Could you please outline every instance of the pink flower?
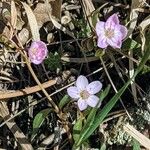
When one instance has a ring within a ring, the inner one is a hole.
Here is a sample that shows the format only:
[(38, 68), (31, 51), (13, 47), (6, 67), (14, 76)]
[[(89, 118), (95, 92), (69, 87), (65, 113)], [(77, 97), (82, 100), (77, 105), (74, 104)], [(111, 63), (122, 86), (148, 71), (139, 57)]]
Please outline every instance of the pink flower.
[(124, 26), (119, 24), (119, 20), (117, 14), (113, 14), (113, 15), (109, 17), (106, 21), (107, 22), (99, 21), (96, 25), (96, 31), (98, 38), (98, 47), (103, 48), (105, 48), (109, 45), (113, 47), (114, 48), (121, 48), (122, 42), (122, 41), (127, 35), (127, 28)]
[(94, 81), (89, 84), (87, 78), (85, 76), (81, 75), (77, 78), (76, 85), (77, 86), (72, 86), (67, 89), (67, 92), (70, 97), (79, 101), (77, 101), (78, 106), (81, 111), (87, 108), (88, 105), (92, 107), (95, 107), (98, 103), (98, 107), (100, 106), (99, 99), (95, 94), (99, 92), (100, 91), (102, 87), (102, 83), (99, 81)]
[(35, 64), (39, 64), (42, 63), (42, 62), (45, 58), (46, 57), (48, 52), (47, 47), (45, 43), (41, 41), (33, 41), (29, 49), (28, 48), (28, 53), (30, 61)]

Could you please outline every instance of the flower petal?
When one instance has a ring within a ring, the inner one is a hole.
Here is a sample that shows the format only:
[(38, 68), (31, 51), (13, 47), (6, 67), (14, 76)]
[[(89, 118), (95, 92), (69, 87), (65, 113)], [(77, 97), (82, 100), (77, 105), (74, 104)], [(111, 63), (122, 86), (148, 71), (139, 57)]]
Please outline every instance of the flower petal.
[(87, 85), (88, 85), (88, 81), (86, 77), (82, 75), (81, 75), (77, 78), (76, 85), (79, 91), (85, 90)]
[(108, 44), (114, 48), (121, 48), (122, 42), (122, 38), (123, 36), (120, 30), (120, 25), (116, 25), (114, 30), (114, 34), (112, 38), (108, 39), (107, 40)]
[(101, 21), (99, 21), (98, 23), (97, 21), (96, 28), (96, 32), (97, 36), (104, 35), (105, 33), (105, 22)]
[(87, 87), (88, 88), (86, 88), (89, 94), (94, 94), (98, 93), (101, 89), (102, 87), (102, 83), (99, 81), (94, 81), (90, 83)]
[(35, 65), (41, 64), (43, 60), (31, 59), (30, 59), (32, 63), (37, 64)]
[(107, 39), (108, 44), (114, 48), (121, 48), (122, 44), (122, 41), (120, 40), (116, 40), (115, 38), (113, 39)]
[(94, 107), (98, 104), (99, 100), (99, 98), (98, 97), (94, 95), (90, 95), (88, 99), (86, 101), (89, 106)]
[(128, 31), (126, 27), (122, 25), (120, 25), (120, 31), (122, 34), (122, 39), (124, 39), (127, 35)]
[(35, 64), (39, 64), (44, 60), (48, 53), (48, 51), (47, 47), (45, 43), (41, 41), (33, 41), (29, 49), (28, 48), (28, 53), (30, 61)]
[(107, 37), (98, 37), (98, 42), (97, 43), (98, 47), (102, 48), (106, 48), (108, 45), (106, 38)]
[(77, 87), (73, 86), (72, 86), (68, 88), (67, 91), (68, 95), (72, 98), (77, 99), (80, 97), (79, 91), (78, 91)]
[(79, 99), (77, 103), (79, 108), (81, 111), (86, 109), (88, 105), (87, 106), (86, 100), (80, 99)]
[(119, 20), (117, 14), (114, 14), (110, 16), (107, 20), (105, 24), (105, 29), (109, 29), (113, 30), (115, 27), (115, 25), (119, 25)]

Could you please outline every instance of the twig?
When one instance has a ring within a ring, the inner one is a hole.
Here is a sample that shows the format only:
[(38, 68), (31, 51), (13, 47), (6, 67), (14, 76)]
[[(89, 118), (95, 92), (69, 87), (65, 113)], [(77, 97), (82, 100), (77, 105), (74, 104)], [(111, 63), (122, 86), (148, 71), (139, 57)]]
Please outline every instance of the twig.
[[(9, 100), (11, 98), (16, 97), (23, 96), (34, 93), (41, 90), (41, 89), (37, 84), (36, 86), (30, 87), (27, 88), (14, 91), (9, 90), (5, 92), (0, 92), (0, 100)], [(48, 81), (42, 84), (43, 88), (47, 88), (56, 84), (56, 80), (51, 80), (49, 81)]]
[[(104, 63), (102, 57), (100, 57), (100, 59), (101, 61), (107, 76), (115, 92), (118, 93), (118, 92), (114, 84), (113, 83), (113, 82), (110, 76)], [(122, 100), (120, 98), (120, 101), (128, 116), (131, 121), (132, 119), (125, 106)]]

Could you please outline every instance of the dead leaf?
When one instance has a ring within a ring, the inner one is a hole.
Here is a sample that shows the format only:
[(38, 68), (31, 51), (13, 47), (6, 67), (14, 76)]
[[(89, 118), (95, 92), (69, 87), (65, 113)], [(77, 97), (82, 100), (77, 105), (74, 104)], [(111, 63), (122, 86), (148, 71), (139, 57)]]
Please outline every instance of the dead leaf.
[(150, 140), (145, 136), (138, 131), (132, 126), (128, 124), (127, 125), (123, 125), (125, 126), (123, 127), (126, 132), (135, 139), (142, 145), (146, 148), (150, 150)]
[(146, 40), (145, 36), (145, 32), (147, 28), (150, 24), (150, 15), (144, 19), (140, 24), (139, 27), (141, 36), (140, 34), (141, 38), (142, 44), (142, 52), (146, 51), (145, 50), (145, 46), (147, 46), (145, 44)]
[(11, 3), (11, 27), (10, 34), (10, 38), (11, 40), (13, 35), (14, 29), (16, 29), (17, 19), (17, 10), (15, 4), (16, 3), (12, 0)]
[(92, 0), (82, 0), (83, 5), (85, 10), (84, 13), (85, 11), (85, 16), (87, 16), (89, 20), (90, 26), (93, 27), (91, 15), (95, 10), (95, 8), (92, 2)]
[(19, 39), (22, 44), (22, 45), (26, 44), (26, 43), (29, 39), (29, 34), (30, 34), (28, 30), (29, 29), (24, 28), (19, 32), (18, 37)]
[(60, 21), (61, 17), (61, 12), (62, 0), (50, 0), (49, 2), (51, 6), (52, 11), (51, 9), (51, 15), (56, 18), (56, 19)]
[(43, 24), (49, 21), (50, 21), (49, 15), (47, 13), (45, 6), (46, 5), (42, 3), (38, 3), (36, 7), (33, 11), (33, 12), (36, 17), (37, 22), (40, 29), (42, 27), (43, 25)]
[(36, 18), (32, 10), (29, 6), (30, 5), (26, 5), (28, 4), (22, 2), (22, 6), (23, 5), (26, 12), (30, 27), (33, 39), (33, 40), (38, 41), (40, 40), (40, 37), (39, 30)]

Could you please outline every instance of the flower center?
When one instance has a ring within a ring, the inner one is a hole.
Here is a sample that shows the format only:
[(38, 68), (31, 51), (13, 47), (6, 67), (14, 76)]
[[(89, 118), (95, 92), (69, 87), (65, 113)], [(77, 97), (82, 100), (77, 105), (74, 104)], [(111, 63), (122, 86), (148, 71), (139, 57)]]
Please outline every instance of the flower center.
[(37, 51), (36, 47), (35, 49), (34, 47), (31, 51), (32, 53), (32, 55), (36, 55)]
[(89, 91), (83, 90), (80, 94), (80, 95), (82, 99), (86, 99), (91, 95), (87, 92)]
[(105, 30), (105, 36), (110, 39), (111, 38), (114, 36), (114, 31), (110, 29), (106, 29), (108, 30)]

